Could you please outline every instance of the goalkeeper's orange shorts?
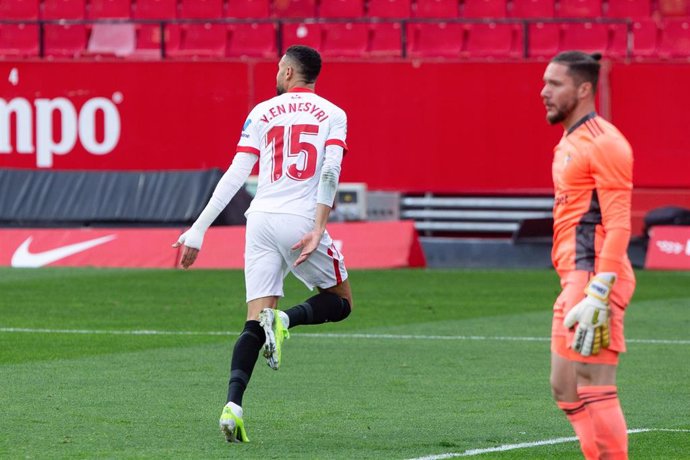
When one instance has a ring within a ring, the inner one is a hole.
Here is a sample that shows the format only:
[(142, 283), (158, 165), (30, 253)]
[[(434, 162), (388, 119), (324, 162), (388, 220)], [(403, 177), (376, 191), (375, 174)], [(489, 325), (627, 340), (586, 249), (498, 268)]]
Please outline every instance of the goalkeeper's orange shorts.
[(609, 347), (601, 349), (598, 354), (587, 357), (583, 356), (571, 349), (571, 345), (575, 334), (575, 328), (567, 329), (563, 324), (563, 320), (568, 311), (585, 297), (584, 290), (590, 278), (593, 274), (588, 271), (569, 271), (561, 276), (561, 282), (562, 290), (553, 307), (553, 313), (551, 351), (569, 360), (587, 363), (616, 365), (618, 361), (618, 354), (626, 351), (624, 332), (624, 319), (625, 309), (629, 303), (635, 288), (635, 283), (632, 281), (620, 279), (614, 284), (610, 298), (610, 321), (609, 325), (610, 343)]

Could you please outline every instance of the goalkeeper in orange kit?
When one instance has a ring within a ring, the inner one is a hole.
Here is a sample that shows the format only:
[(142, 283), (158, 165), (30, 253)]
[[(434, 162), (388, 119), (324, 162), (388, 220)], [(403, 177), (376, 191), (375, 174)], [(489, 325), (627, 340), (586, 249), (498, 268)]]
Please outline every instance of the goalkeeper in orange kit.
[(562, 291), (554, 305), (551, 353), (551, 384), (554, 398), (571, 423), (579, 439), (584, 456), (588, 459), (627, 459), (627, 430), (617, 393), (616, 375), (619, 353), (625, 352), (622, 317), (635, 289), (635, 277), (627, 254), (630, 232), (633, 151), (623, 135), (610, 123), (595, 112), (595, 96), (599, 74), (601, 56), (569, 50), (554, 57), (546, 68), (541, 96), (547, 111), (547, 121), (551, 124), (561, 124), (566, 131), (554, 151), (552, 170), (555, 193), (552, 261), (561, 279)]

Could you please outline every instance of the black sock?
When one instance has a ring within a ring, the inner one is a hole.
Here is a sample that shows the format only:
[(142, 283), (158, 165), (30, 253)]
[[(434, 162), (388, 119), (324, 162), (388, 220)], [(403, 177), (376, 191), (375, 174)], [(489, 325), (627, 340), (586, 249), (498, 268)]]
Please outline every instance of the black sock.
[(260, 321), (247, 321), (243, 330), (236, 342), (234, 348), (231, 363), (231, 371), (229, 383), (227, 402), (231, 401), (240, 406), (242, 405), (242, 398), (251, 377), (252, 372), (258, 357), (259, 353), (265, 342), (265, 333), (259, 322)]
[(285, 311), (289, 318), (289, 327), (307, 324), (321, 324), (327, 322), (337, 322), (347, 318), (351, 311), (350, 305), (348, 301), (335, 294), (327, 292), (323, 292), (314, 296), (302, 303)]

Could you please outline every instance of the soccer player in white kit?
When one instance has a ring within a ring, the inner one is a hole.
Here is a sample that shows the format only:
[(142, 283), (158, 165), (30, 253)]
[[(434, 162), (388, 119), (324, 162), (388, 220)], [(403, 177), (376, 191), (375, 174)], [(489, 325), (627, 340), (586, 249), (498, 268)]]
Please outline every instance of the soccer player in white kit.
[[(218, 184), (209, 202), (191, 228), (181, 235), (173, 247), (183, 246), (181, 265), (186, 269), (193, 264), (202, 245), (204, 233), (245, 182), (258, 159), (259, 175), (257, 192), (246, 214), (245, 277), (248, 310), (246, 323), (233, 349), (227, 403), (221, 414), (220, 427), (228, 442), (249, 442), (243, 422), (242, 399), (261, 348), (270, 367), (277, 370), (280, 365), (282, 340), (289, 337), (288, 329), (299, 325), (341, 321), (351, 313), (352, 295), (343, 259), (325, 228), (334, 200), (346, 145), (347, 118), (343, 110), (313, 92), (321, 67), (321, 57), (315, 49), (298, 45), (289, 47), (278, 65), (276, 80), (278, 96), (257, 105), (246, 119), (233, 162)], [(283, 296), (283, 280), (290, 271), (310, 289), (317, 288), (320, 293), (285, 311), (276, 310), (278, 299)]]

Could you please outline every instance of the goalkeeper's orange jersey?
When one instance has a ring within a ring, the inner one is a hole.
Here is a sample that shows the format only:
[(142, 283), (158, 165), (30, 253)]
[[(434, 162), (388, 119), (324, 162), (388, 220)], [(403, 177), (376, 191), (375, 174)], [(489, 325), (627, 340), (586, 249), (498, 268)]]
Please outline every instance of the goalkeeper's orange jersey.
[(555, 148), (552, 170), (555, 191), (554, 214), (554, 237), (552, 253), (553, 264), (559, 274), (574, 270), (583, 270), (591, 272), (614, 272), (622, 279), (634, 280), (634, 275), (627, 252), (631, 231), (631, 206), (633, 157), (631, 147), (623, 135), (610, 123), (592, 112), (584, 117), (568, 130)]

